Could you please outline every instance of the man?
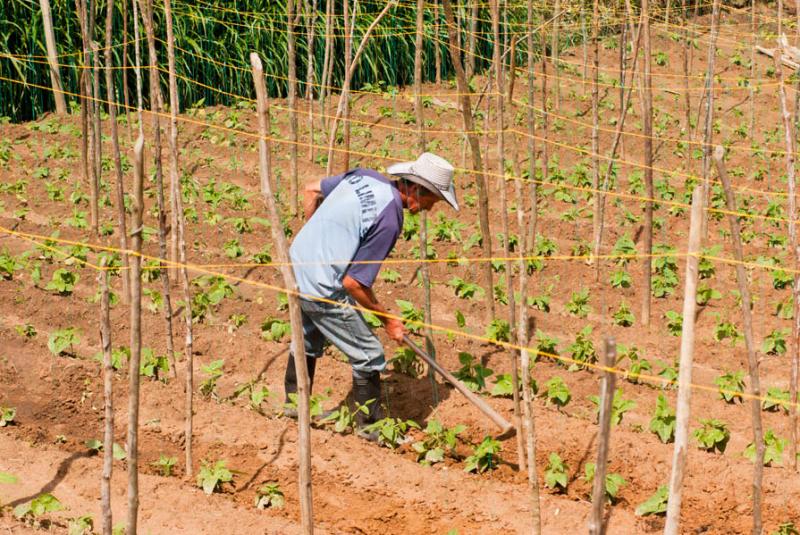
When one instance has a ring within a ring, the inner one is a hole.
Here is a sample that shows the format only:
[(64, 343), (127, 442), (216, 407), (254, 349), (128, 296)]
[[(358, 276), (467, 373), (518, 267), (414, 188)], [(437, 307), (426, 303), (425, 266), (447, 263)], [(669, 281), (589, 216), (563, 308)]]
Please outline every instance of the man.
[[(458, 211), (453, 179), (454, 168), (444, 158), (425, 152), (415, 161), (392, 165), (387, 170), (394, 181), (371, 169), (358, 169), (307, 184), (303, 193), (303, 205), (307, 221), (296, 237), (290, 249), (290, 256), (299, 288), (308, 372), (312, 388), (317, 359), (322, 356), (326, 339), (347, 356), (352, 367), (354, 401), (368, 409), (368, 413), (356, 412), (359, 429), (382, 418), (380, 372), (387, 367), (382, 344), (368, 326), (360, 312), (352, 308), (354, 304), (377, 313), (389, 337), (400, 344), (406, 331), (400, 320), (385, 317), (387, 310), (377, 299), (372, 289), (383, 260), (390, 254), (403, 227), (403, 207), (413, 214), (430, 209), (438, 200), (444, 200)], [(290, 354), (285, 376), (285, 395), (297, 392), (297, 381), (293, 355)], [(285, 411), (288, 416), (295, 416), (297, 411)], [(374, 439), (365, 433), (359, 433), (365, 438)]]

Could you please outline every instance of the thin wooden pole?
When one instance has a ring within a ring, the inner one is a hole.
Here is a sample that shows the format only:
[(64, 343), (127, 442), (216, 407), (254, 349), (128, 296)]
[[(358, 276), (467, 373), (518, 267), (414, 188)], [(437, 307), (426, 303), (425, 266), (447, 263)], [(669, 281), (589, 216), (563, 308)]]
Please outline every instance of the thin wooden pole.
[[(781, 114), (783, 122), (785, 137), (785, 152), (788, 188), (788, 209), (789, 217), (788, 230), (791, 249), (795, 259), (795, 266), (800, 265), (800, 253), (796, 225), (796, 221), (798, 214), (796, 198), (795, 151), (795, 141), (792, 128), (790, 112), (787, 105), (785, 92), (782, 60), (782, 50), (780, 46), (775, 51), (774, 58), (776, 71), (778, 75), (778, 88)], [(797, 469), (797, 423), (798, 419), (797, 400), (797, 381), (800, 356), (800, 275), (795, 274), (793, 283), (794, 313), (792, 329), (790, 387), (791, 412), (790, 423), (790, 453), (793, 469)]]
[(135, 65), (135, 72), (137, 99), (137, 115), (139, 135), (143, 135), (143, 96), (141, 68), (141, 43), (139, 25), (138, 0), (131, 0), (133, 7), (134, 35)]
[[(183, 204), (179, 183), (178, 136), (177, 114), (180, 107), (175, 66), (174, 37), (172, 23), (171, 0), (165, 0), (165, 16), (167, 20), (170, 116), (169, 148), (170, 152), (170, 181), (173, 188), (172, 194), (175, 226), (173, 232), (177, 249), (177, 258), (180, 264), (180, 272), (184, 303), (192, 303), (192, 298), (186, 260), (185, 227)], [(184, 355), (186, 363), (185, 380), (185, 423), (184, 427), (185, 477), (191, 478), (193, 471), (193, 453), (192, 449), (193, 425), (193, 332), (191, 306), (184, 306), (185, 341), (184, 346)], [(177, 371), (173, 361), (173, 375), (177, 380)]]
[(123, 0), (121, 8), (122, 20), (122, 34), (121, 38), (122, 42), (122, 74), (121, 74), (124, 110), (129, 137), (130, 138), (132, 130), (130, 120), (130, 99), (128, 83), (128, 67), (129, 63), (128, 48), (128, 0)]
[(325, 103), (331, 76), (331, 70), (332, 49), (334, 38), (332, 34), (333, 30), (332, 24), (333, 20), (335, 0), (326, 0), (325, 31), (325, 45), (323, 63), (323, 70), (319, 95), (321, 122), (324, 131), (328, 124)]
[[(477, 28), (479, 12), (479, 4), (478, 0), (472, 0), (471, 3), (469, 23), (470, 23), (470, 32), (468, 38), (468, 53), (465, 59), (465, 68), (467, 81), (469, 80), (474, 76), (476, 63), (476, 44)], [(469, 1), (466, 3), (469, 5)]]
[(736, 272), (740, 295), (743, 318), (745, 343), (748, 356), (749, 379), (753, 435), (753, 441), (755, 448), (754, 470), (752, 491), (753, 499), (753, 535), (762, 535), (762, 496), (763, 464), (765, 449), (760, 403), (761, 392), (757, 358), (753, 338), (753, 334), (751, 310), (751, 298), (744, 265), (739, 222), (735, 215), (737, 208), (723, 160), (724, 150), (722, 146), (717, 146), (714, 153), (713, 158), (725, 191), (726, 207), (729, 212), (727, 216), (730, 225), (736, 263)]
[[(642, 73), (644, 90), (643, 95), (644, 116), (643, 121), (644, 149), (644, 177), (647, 198), (652, 199), (654, 195), (653, 177), (652, 116), (651, 45), (649, 13), (649, 0), (642, 0), (642, 28), (644, 44), (644, 67)], [(651, 313), (651, 283), (652, 275), (651, 270), (652, 260), (650, 256), (652, 252), (653, 232), (653, 201), (645, 201), (644, 247), (642, 297), (642, 308), (641, 321), (645, 327), (649, 326)]]
[(298, 135), (297, 102), (297, 62), (295, 28), (295, 12), (296, 4), (295, 0), (287, 0), (286, 4), (287, 28), (288, 92), (289, 121), (291, 142), (289, 149), (290, 154), (289, 207), (289, 213), (293, 217), (299, 214), (298, 185)]
[[(704, 200), (708, 203), (710, 196), (710, 171), (712, 147), (714, 107), (714, 80), (713, 82), (715, 63), (717, 38), (719, 31), (719, 17), (720, 9), (719, 0), (714, 0), (712, 10), (711, 33), (708, 52), (705, 85), (706, 108), (704, 132), (703, 162), (703, 186)], [(703, 222), (703, 236), (707, 238), (708, 232), (708, 215), (706, 212)]]
[(51, 83), (57, 114), (62, 115), (67, 113), (66, 102), (57, 59), (57, 51), (54, 34), (52, 20), (51, 8), (49, 0), (40, 0), (43, 22)]
[[(424, 112), (421, 97), (423, 40), (424, 24), (424, 8), (425, 0), (417, 0), (414, 75), (414, 102), (417, 130), (418, 151), (422, 154), (426, 149), (426, 142), (424, 118)], [(420, 272), (422, 280), (424, 299), (424, 310), (426, 326), (426, 351), (434, 360), (436, 356), (435, 347), (433, 343), (433, 331), (430, 325), (432, 321), (430, 278), (427, 251), (427, 245), (428, 239), (427, 235), (428, 217), (427, 211), (422, 211), (420, 215), (420, 257), (422, 262), (420, 266)], [(429, 369), (428, 374), (431, 384), (433, 403), (435, 407), (439, 402), (438, 384), (435, 379), (434, 371)]]
[(684, 75), (683, 78), (683, 86), (685, 106), (685, 113), (683, 131), (691, 136), (693, 130), (691, 126), (691, 97), (689, 89), (689, 68), (691, 54), (689, 42), (688, 23), (688, 13), (687, 0), (682, 0), (683, 25), (682, 29), (683, 41), (683, 51), (682, 62)]
[(143, 162), (144, 136), (140, 134), (134, 146), (134, 170), (131, 243), (132, 254), (130, 259), (131, 277), (131, 333), (129, 371), (129, 388), (127, 454), (128, 484), (128, 504), (126, 533), (133, 535), (137, 533), (139, 497), (138, 492), (138, 436), (139, 414), (139, 374), (141, 350), (141, 257), (144, 207), (143, 192), (144, 173)]
[[(91, 39), (92, 57), (93, 64), (92, 75), (93, 116), (92, 129), (94, 166), (95, 170), (93, 182), (93, 187), (96, 193), (94, 197), (95, 206), (93, 208), (94, 217), (91, 222), (91, 230), (93, 234), (98, 234), (100, 213), (99, 208), (100, 184), (102, 177), (102, 138), (100, 114), (102, 108), (100, 103), (101, 99), (100, 92), (100, 70), (101, 66), (99, 50), (96, 42)], [(93, 27), (94, 23), (89, 25)]]
[[(371, 34), (374, 29), (380, 21), (388, 12), (390, 8), (394, 7), (396, 0), (392, 0), (387, 2), (383, 9), (370, 25), (364, 34), (356, 52), (346, 71), (341, 94), (335, 115), (331, 125), (329, 137), (328, 154), (327, 173), (329, 176), (332, 172), (334, 146), (336, 139), (336, 132), (339, 121), (342, 117), (345, 110), (349, 105), (350, 84), (356, 67)], [(349, 148), (345, 139), (345, 155), (347, 155)], [(345, 128), (348, 123), (346, 115), (345, 118)], [(346, 21), (348, 17), (344, 17)]]
[(702, 187), (698, 185), (693, 192), (684, 290), (683, 317), (680, 352), (675, 436), (666, 523), (664, 531), (665, 535), (676, 535), (679, 529), (682, 494), (682, 487), (688, 444), (694, 344), (698, 270), (704, 202), (702, 196)]
[[(621, 146), (623, 131), (627, 113), (630, 108), (631, 99), (634, 87), (633, 82), (628, 86), (627, 95), (621, 99), (621, 106), (610, 153), (610, 158), (606, 170), (601, 188), (601, 193), (599, 197), (599, 230), (594, 243), (594, 256), (599, 257), (601, 250), (604, 227), (604, 221), (605, 193), (608, 189), (617, 151), (617, 148)], [(631, 73), (630, 80), (634, 78), (638, 56), (639, 47), (641, 39), (643, 21), (640, 15), (639, 27), (634, 38), (633, 57), (633, 61), (630, 72)], [(598, 258), (596, 265), (596, 280), (599, 280), (600, 272), (600, 262)], [(621, 72), (621, 86), (625, 87), (625, 69), (623, 68)]]
[[(166, 260), (167, 254), (166, 219), (166, 209), (164, 197), (162, 156), (161, 151), (161, 133), (159, 115), (159, 106), (160, 94), (158, 60), (155, 45), (155, 38), (153, 22), (152, 0), (139, 0), (148, 43), (149, 60), (150, 104), (154, 140), (153, 147), (156, 184), (156, 194), (158, 210), (159, 232), (159, 257)], [(173, 334), (170, 277), (164, 261), (160, 262), (163, 297), (163, 313), (166, 331), (166, 338), (167, 352), (171, 362), (173, 377), (177, 379)]]
[[(491, 236), (489, 221), (489, 212), (488, 195), (479, 139), (475, 133), (469, 89), (458, 49), (455, 47), (456, 37), (456, 29), (452, 6), (450, 0), (443, 0), (443, 6), (448, 34), (449, 52), (456, 74), (456, 79), (464, 128), (470, 145), (479, 199), (479, 217), (482, 239), (483, 254), (487, 258), (492, 257)], [(492, 295), (493, 281), (493, 274), (490, 262), (484, 262), (484, 281), (490, 318), (495, 319), (495, 309)]]
[[(434, 48), (435, 70), (435, 82), (437, 85), (441, 84), (442, 67), (441, 48), (439, 40), (440, 38), (440, 22), (439, 5), (438, 0), (430, 0), (434, 3), (433, 10), (433, 20)], [(458, 32), (456, 32), (456, 40), (458, 37)]]
[[(349, 72), (353, 63), (353, 37), (355, 24), (358, 8), (358, 0), (353, 0), (352, 9), (352, 15), (348, 17), (347, 10), (351, 0), (344, 0), (345, 47), (345, 72)], [(344, 149), (342, 153), (342, 168), (346, 170), (350, 168), (350, 156), (349, 152), (350, 148), (350, 84), (351, 80), (348, 80), (347, 86), (347, 94), (345, 95), (343, 90), (341, 95), (344, 99), (344, 107), (342, 111), (343, 123), (343, 145)]]
[[(594, 191), (593, 235), (595, 244), (599, 244), (601, 230), (602, 212), (604, 197), (599, 191), (600, 181), (599, 138), (599, 0), (593, 0), (592, 39), (593, 56), (592, 63), (592, 131), (591, 135), (592, 153), (592, 187)], [(599, 280), (600, 268), (601, 261), (597, 258), (592, 260), (596, 265), (596, 279)]]
[[(507, 203), (507, 184), (505, 178), (505, 142), (504, 138), (505, 124), (504, 118), (505, 104), (504, 96), (505, 92), (504, 73), (500, 35), (500, 11), (499, 0), (491, 0), (490, 5), (494, 45), (493, 50), (493, 59), (495, 75), (495, 109), (497, 133), (497, 161), (500, 191), (501, 218), (504, 237), (503, 243), (505, 256), (509, 325), (516, 326), (516, 309), (514, 299), (513, 265), (510, 259), (509, 233), (510, 234)], [(511, 362), (512, 392), (514, 415), (514, 424), (517, 429), (521, 429), (521, 412), (519, 392), (519, 377), (516, 351), (510, 351)], [(517, 458), (520, 471), (526, 471), (525, 445), (522, 433), (518, 432), (516, 436), (517, 446)], [(512, 343), (516, 343), (516, 328), (512, 332)], [(493, 293), (490, 287), (489, 292)]]
[[(517, 213), (518, 231), (520, 238), (519, 257), (519, 286), (520, 290), (519, 315), (517, 330), (518, 343), (523, 348), (520, 354), (522, 377), (523, 401), (523, 414), (524, 418), (529, 489), (531, 501), (531, 522), (533, 535), (541, 535), (541, 515), (536, 461), (535, 422), (532, 399), (531, 384), (530, 358), (527, 347), (529, 342), (528, 311), (526, 299), (528, 286), (527, 268), (525, 258), (533, 249), (538, 214), (537, 183), (533, 179), (530, 183), (531, 202), (529, 231), (525, 227), (525, 204), (521, 189), (521, 181), (515, 181), (519, 206)], [(528, 91), (529, 106), (527, 111), (528, 131), (528, 152), (529, 176), (534, 177), (536, 169), (535, 146), (535, 118), (533, 109), (535, 97), (534, 50), (534, 32), (530, 31), (534, 16), (533, 0), (527, 0), (527, 24), (529, 29), (527, 37)]]
[[(551, 39), (551, 58), (553, 70), (555, 75), (554, 96), (554, 106), (556, 111), (560, 111), (560, 79), (558, 75), (559, 71), (558, 63), (559, 59), (559, 37), (560, 17), (552, 20), (553, 28)], [(561, 7), (561, 0), (555, 0), (554, 10), (554, 14), (560, 13)]]
[(598, 447), (592, 495), (592, 508), (589, 525), (589, 535), (603, 535), (606, 530), (603, 520), (603, 512), (605, 500), (605, 480), (609, 449), (611, 426), (611, 417), (616, 375), (612, 370), (616, 363), (616, 345), (613, 338), (607, 337), (605, 341), (604, 369), (600, 395), (599, 432)]
[(314, 60), (316, 19), (317, 13), (317, 0), (312, 0), (310, 4), (305, 0), (307, 16), (307, 34), (308, 32), (307, 51), (306, 88), (305, 96), (307, 101), (308, 111), (308, 123), (309, 139), (308, 156), (309, 162), (314, 162), (314, 140), (315, 126), (313, 110), (314, 96), (313, 84), (315, 79), (315, 69)]
[(298, 474), (302, 529), (305, 534), (313, 534), (313, 511), (311, 469), (310, 422), (309, 403), (309, 382), (303, 338), (302, 320), (297, 287), (293, 271), (289, 263), (286, 240), (280, 215), (273, 196), (270, 180), (270, 153), (267, 141), (269, 134), (267, 119), (268, 104), (262, 64), (257, 53), (251, 53), (250, 58), (257, 98), (259, 131), (259, 166), (262, 197), (268, 211), (277, 258), (281, 265), (281, 272), (287, 292), (292, 334), (292, 351), (297, 372), (298, 414), (299, 474)]
[[(111, 481), (113, 466), (114, 413), (113, 398), (113, 384), (114, 370), (112, 364), (112, 351), (108, 275), (108, 270), (102, 269), (98, 274), (98, 281), (101, 292), (101, 307), (100, 330), (103, 359), (104, 409), (104, 445), (103, 468), (101, 479), (101, 500), (102, 534), (107, 535), (112, 534)], [(101, 268), (106, 268), (106, 259), (102, 258), (100, 264)]]
[[(127, 275), (129, 263), (127, 227), (124, 199), (124, 179), (121, 161), (118, 126), (116, 120), (116, 106), (109, 104), (109, 110), (110, 125), (116, 182), (116, 198), (119, 240), (120, 247), (122, 251), (122, 262), (123, 270)], [(105, 66), (106, 92), (108, 103), (113, 103), (115, 99), (114, 94), (112, 38), (113, 30), (113, 12), (114, 4), (113, 0), (107, 0), (106, 24), (105, 29)], [(128, 276), (123, 276), (122, 281), (122, 302), (127, 305), (130, 301), (130, 282)]]

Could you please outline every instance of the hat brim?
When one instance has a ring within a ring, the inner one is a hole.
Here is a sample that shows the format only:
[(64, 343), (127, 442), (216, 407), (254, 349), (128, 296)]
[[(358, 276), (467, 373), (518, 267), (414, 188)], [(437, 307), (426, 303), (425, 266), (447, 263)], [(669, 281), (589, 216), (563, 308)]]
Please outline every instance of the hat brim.
[(398, 176), (422, 186), (433, 193), (439, 198), (447, 202), (454, 210), (459, 211), (459, 207), (453, 182), (447, 191), (442, 191), (437, 188), (430, 182), (424, 178), (418, 175), (413, 173), (412, 168), (413, 162), (404, 162), (391, 165), (387, 170), (389, 174)]

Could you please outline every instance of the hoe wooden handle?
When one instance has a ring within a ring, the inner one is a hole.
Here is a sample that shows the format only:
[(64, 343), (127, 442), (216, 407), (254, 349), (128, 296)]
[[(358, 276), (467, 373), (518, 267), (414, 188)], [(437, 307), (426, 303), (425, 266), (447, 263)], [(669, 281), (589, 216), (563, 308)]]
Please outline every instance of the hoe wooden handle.
[(408, 335), (404, 335), (404, 343), (409, 347), (423, 360), (461, 393), (474, 405), (498, 426), (501, 430), (501, 437), (508, 434), (513, 435), (515, 431), (514, 426), (499, 414), (487, 403), (468, 388), (460, 381), (448, 371), (443, 368), (433, 359), (410, 339)]

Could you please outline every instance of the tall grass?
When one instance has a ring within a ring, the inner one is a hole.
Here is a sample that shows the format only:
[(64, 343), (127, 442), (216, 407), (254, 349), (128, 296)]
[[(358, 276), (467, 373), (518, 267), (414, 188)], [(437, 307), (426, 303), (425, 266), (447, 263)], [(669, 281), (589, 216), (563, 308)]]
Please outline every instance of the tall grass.
[[(257, 51), (265, 61), (264, 68), (268, 78), (268, 90), (272, 96), (283, 96), (286, 90), (287, 58), (285, 0), (183, 0), (173, 4), (176, 46), (189, 52), (176, 51), (176, 64), (181, 104), (187, 107), (203, 99), (206, 105), (233, 104), (234, 98), (180, 79), (184, 77), (228, 93), (252, 98), (252, 83), (246, 58), (251, 51)], [(353, 88), (406, 85), (413, 81), (415, 11), (413, 2), (402, 1), (381, 23), (367, 46), (353, 81)], [(19, 60), (0, 56), (0, 76), (48, 87), (50, 83), (44, 56), (46, 52), (38, 0), (5, 0), (0, 25), (0, 53), (22, 56)], [(58, 54), (72, 54), (59, 57), (65, 90), (77, 94), (80, 60), (80, 33), (73, 0), (52, 0), (52, 7)], [(29, 120), (55, 107), (51, 91), (0, 80), (0, 115), (15, 121)], [(433, 81), (435, 74), (433, 56), (436, 46), (440, 48), (444, 77), (453, 74), (446, 48), (446, 28), (441, 20), (439, 36), (433, 36), (433, 10), (426, 11), (426, 28), (423, 79)], [(492, 54), (488, 11), (483, 6), (479, 13), (477, 71), (485, 69)], [(363, 0), (358, 2), (355, 35), (357, 41), (382, 7), (383, 1)], [(340, 15), (334, 22), (334, 66), (332, 86), (340, 86), (343, 76), (343, 56), (342, 21)], [(306, 33), (304, 20), (297, 26), (298, 72), (306, 72)], [(525, 9), (516, 7), (509, 10), (509, 30), (524, 31)], [(154, 11), (157, 37), (166, 40), (163, 1), (156, 0)], [(117, 1), (114, 25), (116, 46), (122, 42), (122, 3)], [(118, 95), (123, 79), (133, 90), (134, 78), (131, 70), (115, 71)], [(317, 81), (321, 78), (324, 46), (316, 46), (314, 63)], [(319, 1), (315, 34), (324, 36), (324, 1)], [(467, 10), (461, 2), (462, 43), (467, 44)], [(104, 24), (97, 24), (95, 39), (104, 43)], [(517, 49), (518, 65), (523, 64), (525, 53), (524, 41)], [(105, 1), (95, 6), (97, 20), (102, 22)], [(121, 65), (122, 47), (114, 48), (115, 65)], [(166, 46), (159, 42), (162, 65), (166, 68)], [(577, 33), (566, 31), (564, 41), (573, 44)], [(342, 1), (336, 0), (336, 14), (342, 14)], [(549, 17), (549, 13), (541, 12), (540, 21)], [(161, 86), (167, 88), (165, 74)]]

